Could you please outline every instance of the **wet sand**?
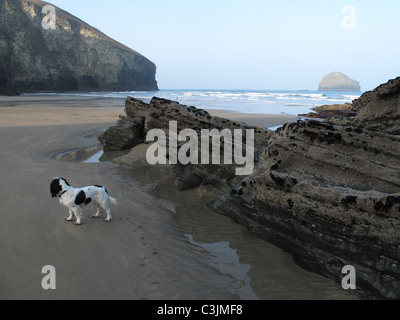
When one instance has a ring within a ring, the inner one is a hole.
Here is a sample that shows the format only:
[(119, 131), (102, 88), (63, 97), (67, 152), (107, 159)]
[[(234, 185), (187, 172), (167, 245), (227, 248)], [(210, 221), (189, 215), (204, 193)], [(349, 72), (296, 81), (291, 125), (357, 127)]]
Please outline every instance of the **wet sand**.
[[(157, 206), (152, 196), (142, 191), (140, 187), (125, 176), (123, 168), (106, 161), (95, 165), (60, 162), (52, 157), (60, 151), (85, 146), (83, 135), (108, 127), (111, 123), (46, 126), (0, 127), (0, 142), (1, 158), (0, 175), (2, 179), (0, 195), (2, 206), (0, 218), (0, 299), (177, 299), (236, 298), (235, 294), (227, 292), (230, 281), (208, 266), (205, 260), (195, 247), (188, 244), (185, 238), (171, 222), (171, 212)], [(78, 227), (64, 221), (68, 211), (50, 196), (49, 185), (52, 179), (59, 176), (64, 177), (76, 187), (97, 184), (104, 185), (119, 202), (119, 207), (113, 207), (114, 219), (112, 224), (89, 218), (96, 210), (90, 205), (84, 209), (83, 225)], [(44, 291), (41, 285), (43, 277), (41, 270), (45, 265), (53, 265), (56, 270), (57, 290)], [(210, 279), (214, 280), (216, 287), (208, 286)]]
[[(199, 211), (185, 215), (176, 203), (155, 193), (156, 185), (150, 181), (134, 178), (144, 169), (131, 171), (128, 175), (125, 167), (111, 162), (91, 164), (56, 161), (55, 155), (69, 150), (96, 145), (96, 139), (86, 137), (114, 125), (123, 110), (123, 102), (94, 99), (73, 99), (69, 100), (40, 98), (31, 103), (28, 99), (0, 97), (0, 148), (1, 152), (0, 173), (2, 180), (0, 187), (0, 200), (2, 204), (0, 217), (0, 299), (236, 299), (276, 298), (281, 299), (315, 299), (352, 298), (327, 279), (305, 272), (293, 264), (290, 258), (278, 249), (265, 243), (224, 217), (205, 211), (199, 206)], [(90, 205), (84, 209), (83, 225), (79, 227), (64, 221), (68, 211), (50, 196), (49, 185), (52, 178), (62, 176), (76, 187), (97, 184), (106, 186), (111, 195), (118, 199), (119, 207), (113, 207), (114, 219), (112, 224), (90, 218), (95, 209)], [(240, 261), (213, 261), (212, 250), (204, 237), (209, 231), (205, 230), (200, 236), (196, 230), (195, 218), (214, 225), (218, 235), (237, 230), (236, 243), (226, 244), (220, 236), (212, 241), (237, 252)], [(53, 265), (56, 270), (56, 290), (44, 290), (41, 284), (44, 276), (41, 272), (45, 265)], [(266, 254), (264, 260), (276, 262), (270, 268), (274, 273), (267, 272), (261, 262), (253, 263), (260, 250)], [(255, 247), (252, 254), (247, 251), (242, 252), (246, 246), (239, 244), (251, 238)], [(282, 280), (290, 273), (291, 285), (274, 280), (283, 269)], [(230, 269), (233, 265), (242, 270), (239, 275)], [(187, 194), (186, 202), (198, 196)], [(300, 288), (296, 293), (291, 286)]]
[(300, 118), (296, 116), (284, 115), (262, 114), (253, 114), (239, 113), (231, 111), (217, 110), (207, 110), (211, 115), (230, 119), (236, 121), (245, 122), (256, 127), (269, 128), (279, 126), (286, 123), (295, 122)]

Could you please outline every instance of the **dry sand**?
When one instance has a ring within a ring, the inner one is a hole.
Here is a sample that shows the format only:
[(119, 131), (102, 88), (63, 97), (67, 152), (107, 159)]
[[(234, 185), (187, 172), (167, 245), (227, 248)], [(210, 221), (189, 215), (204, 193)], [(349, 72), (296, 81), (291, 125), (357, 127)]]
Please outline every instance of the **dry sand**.
[[(232, 279), (209, 266), (200, 249), (190, 244), (173, 221), (174, 207), (160, 203), (137, 183), (126, 177), (123, 167), (109, 162), (90, 164), (61, 162), (54, 159), (56, 154), (67, 150), (94, 145), (96, 140), (83, 137), (114, 125), (119, 115), (123, 113), (123, 101), (91, 99), (57, 99), (42, 97), (31, 101), (25, 97), (8, 98), (2, 97), (0, 101), (0, 148), (1, 152), (0, 173), (1, 178), (0, 191), (0, 299), (226, 299), (239, 298), (232, 289)], [(113, 207), (114, 221), (109, 224), (89, 218), (95, 211), (90, 205), (84, 211), (83, 226), (77, 227), (64, 221), (68, 211), (50, 196), (49, 185), (52, 178), (62, 176), (75, 186), (98, 184), (106, 186), (110, 193), (119, 200), (119, 207)], [(44, 290), (41, 285), (44, 276), (41, 272), (45, 265), (53, 265), (56, 270), (56, 290)], [(264, 116), (264, 125), (269, 126), (268, 117)]]

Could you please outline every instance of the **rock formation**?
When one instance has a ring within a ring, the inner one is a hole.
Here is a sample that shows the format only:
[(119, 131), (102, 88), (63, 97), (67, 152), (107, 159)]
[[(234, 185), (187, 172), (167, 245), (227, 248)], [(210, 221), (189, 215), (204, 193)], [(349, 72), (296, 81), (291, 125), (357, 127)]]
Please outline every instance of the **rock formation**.
[(356, 81), (349, 78), (349, 77), (342, 73), (338, 72), (333, 72), (324, 77), (319, 86), (318, 91), (341, 91), (360, 92), (361, 88), (359, 82)]
[(258, 166), (252, 175), (246, 178), (228, 194), (221, 195), (213, 206), (218, 211), (247, 226), (251, 231), (291, 253), (297, 263), (307, 269), (327, 276), (340, 281), (342, 268), (347, 265), (353, 265), (357, 271), (357, 287), (361, 290), (373, 291), (377, 296), (392, 298), (400, 298), (400, 270), (399, 266), (400, 220), (400, 137), (387, 135), (380, 132), (364, 130), (351, 126), (338, 126), (311, 120), (286, 125), (275, 133), (268, 147), (262, 155)]
[(41, 22), (45, 16), (42, 12), (42, 8), (49, 3), (38, 0), (1, 0), (0, 5), (0, 93), (32, 92), (103, 91), (158, 90), (155, 78), (156, 67), (153, 63), (140, 54), (108, 37), (99, 31), (61, 9), (56, 7), (56, 29), (44, 29)]
[(345, 265), (353, 265), (357, 271), (357, 289), (372, 293), (378, 297), (396, 299), (400, 298), (400, 140), (398, 133), (400, 101), (399, 77), (363, 95), (352, 104), (357, 113), (355, 120), (329, 117), (329, 122), (309, 120), (288, 124), (276, 131), (253, 174), (243, 180), (228, 194), (223, 194), (213, 205), (214, 209), (247, 226), (251, 231), (291, 253), (298, 264), (309, 270), (314, 271), (340, 281), (342, 277), (341, 270)]
[(358, 112), (354, 122), (355, 125), (364, 128), (368, 128), (385, 132), (397, 135), (400, 135), (400, 77), (397, 78), (386, 83), (380, 86), (373, 91), (367, 92), (358, 99), (353, 102), (354, 109)]
[[(330, 118), (325, 122), (310, 120), (287, 124), (275, 132), (256, 128), (256, 166), (253, 173), (245, 177), (235, 176), (231, 167), (191, 165), (178, 167), (177, 187), (183, 190), (195, 187), (202, 183), (211, 183), (220, 189), (220, 194), (210, 207), (244, 225), (252, 232), (292, 254), (294, 261), (306, 269), (330, 277), (340, 283), (343, 277), (342, 268), (351, 264), (356, 270), (357, 291), (381, 298), (400, 299), (400, 137), (397, 132), (400, 120), (397, 116), (400, 95), (399, 78), (363, 95), (353, 103), (358, 115), (354, 119)], [(245, 124), (232, 122), (228, 120), (210, 116), (207, 112), (162, 99), (154, 99), (149, 105), (129, 97), (126, 103), (126, 116), (100, 138), (106, 148), (115, 149), (129, 148), (144, 141), (144, 136), (149, 129), (156, 128), (168, 130), (168, 120), (177, 120), (180, 128), (192, 128), (199, 130), (206, 128), (250, 128)], [(372, 110), (383, 109), (374, 117)]]
[[(178, 125), (178, 131), (189, 128), (195, 130), (200, 138), (202, 129), (215, 129), (219, 131), (225, 129), (238, 130), (255, 129), (255, 159), (257, 160), (273, 134), (273, 132), (267, 129), (255, 128), (244, 123), (241, 123), (218, 117), (212, 117), (207, 111), (182, 105), (176, 102), (158, 98), (153, 98), (149, 104), (143, 102), (134, 98), (128, 97), (125, 105), (125, 110), (126, 116), (121, 117), (116, 126), (109, 128), (99, 139), (103, 145), (106, 151), (128, 150), (140, 144), (145, 142), (147, 134), (151, 129), (162, 129), (168, 134), (170, 121), (177, 121)], [(180, 165), (176, 167), (180, 174), (176, 180), (176, 187), (181, 190), (193, 189), (203, 183), (207, 184), (220, 185), (235, 178), (235, 165), (224, 164), (222, 160), (220, 165), (201, 165), (203, 164), (182, 166)], [(225, 144), (221, 143), (221, 153)], [(178, 148), (182, 146), (185, 143), (179, 143)]]
[(322, 106), (313, 108), (311, 109), (315, 112), (311, 112), (307, 114), (300, 114), (299, 117), (313, 118), (324, 119), (332, 117), (339, 117), (348, 118), (355, 117), (356, 113), (352, 104), (347, 103), (345, 104), (324, 105)]

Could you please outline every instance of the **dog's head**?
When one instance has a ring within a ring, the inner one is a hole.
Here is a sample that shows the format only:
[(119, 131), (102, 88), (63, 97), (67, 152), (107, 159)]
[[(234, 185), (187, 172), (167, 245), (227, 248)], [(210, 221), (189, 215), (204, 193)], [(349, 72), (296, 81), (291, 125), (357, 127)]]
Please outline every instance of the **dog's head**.
[(50, 185), (50, 192), (52, 197), (55, 198), (60, 194), (60, 192), (65, 190), (65, 186), (70, 186), (67, 181), (63, 178), (54, 178)]

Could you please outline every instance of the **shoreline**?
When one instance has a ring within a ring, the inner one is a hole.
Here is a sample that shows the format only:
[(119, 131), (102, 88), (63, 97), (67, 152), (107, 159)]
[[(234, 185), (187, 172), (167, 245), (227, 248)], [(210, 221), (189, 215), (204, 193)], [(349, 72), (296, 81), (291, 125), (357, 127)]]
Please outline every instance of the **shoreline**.
[[(89, 119), (95, 123), (106, 122), (110, 121), (115, 123), (124, 112), (125, 99), (115, 98), (64, 96), (30, 96), (14, 97), (0, 96), (0, 126), (7, 127), (11, 126), (38, 125), (60, 125), (72, 123), (86, 123)], [(233, 111), (220, 110), (216, 109), (204, 109), (212, 115), (225, 118), (235, 121), (245, 122), (253, 126), (265, 128), (275, 127), (290, 122), (296, 122), (299, 117), (287, 115), (263, 114), (241, 113)], [(56, 107), (57, 116), (54, 116), (53, 112)], [(98, 108), (101, 108), (101, 113), (98, 112)], [(79, 114), (77, 108), (79, 108)]]

